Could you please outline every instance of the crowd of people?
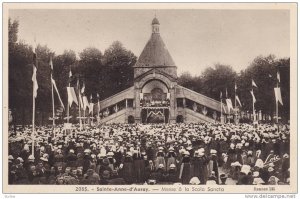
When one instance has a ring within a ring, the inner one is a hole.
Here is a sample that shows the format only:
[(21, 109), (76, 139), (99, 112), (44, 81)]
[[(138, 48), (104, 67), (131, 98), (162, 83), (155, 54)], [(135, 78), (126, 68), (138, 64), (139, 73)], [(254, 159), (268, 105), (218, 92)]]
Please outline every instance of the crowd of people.
[[(73, 184), (92, 185), (153, 184), (226, 184), (230, 178), (236, 185), (281, 184), (289, 184), (290, 154), (290, 132), (289, 125), (283, 125), (259, 124), (255, 126), (248, 124), (230, 124), (208, 123), (186, 124), (109, 124), (81, 129), (75, 124), (72, 129), (65, 130), (63, 126), (57, 126), (54, 131), (49, 127), (37, 127), (35, 134), (33, 136), (30, 126), (24, 128), (20, 127), (9, 132), (8, 176), (9, 184)], [(34, 142), (34, 150), (31, 149)]]

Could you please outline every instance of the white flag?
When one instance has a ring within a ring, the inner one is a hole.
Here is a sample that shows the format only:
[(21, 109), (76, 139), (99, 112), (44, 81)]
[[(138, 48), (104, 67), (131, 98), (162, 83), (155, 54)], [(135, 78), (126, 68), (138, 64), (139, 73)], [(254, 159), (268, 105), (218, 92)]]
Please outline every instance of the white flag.
[(67, 87), (68, 101), (70, 108), (73, 102), (77, 105), (78, 105), (78, 103), (74, 88), (72, 87)]
[(94, 104), (92, 103), (90, 103), (89, 106), (89, 113), (92, 113), (93, 112), (93, 108)]
[(228, 107), (228, 111), (230, 114), (230, 110), (234, 108), (233, 107), (231, 99), (227, 98), (229, 99), (226, 99), (227, 109)]
[(33, 95), (35, 99), (37, 96), (38, 85), (36, 75), (37, 77), (37, 70), (36, 66), (34, 66), (33, 71), (32, 82), (33, 80)]
[(144, 99), (143, 98), (143, 93), (140, 93), (140, 100)]
[(64, 108), (62, 109), (65, 109), (64, 105), (62, 101), (59, 93), (54, 79), (52, 79), (52, 83), (55, 89), (57, 94), (62, 107)]
[(277, 88), (274, 88), (276, 102), (279, 101), (283, 106), (282, 96), (281, 95), (281, 91), (280, 87), (275, 87)]
[(85, 84), (83, 84), (83, 86), (81, 90), (82, 95), (85, 91)]
[(236, 99), (240, 106), (241, 108), (242, 106), (238, 96), (236, 94)]
[(223, 109), (224, 113), (228, 113), (227, 112), (225, 105), (223, 103), (221, 104)]
[(89, 108), (89, 104), (88, 100), (86, 96), (83, 96), (82, 100), (83, 98), (83, 109), (86, 110), (86, 108)]
[(253, 79), (252, 80), (252, 86), (257, 87), (257, 86)]
[(277, 74), (277, 78), (279, 83), (280, 83), (280, 74), (278, 70)]
[(257, 102), (256, 101), (256, 99), (252, 90), (250, 92), (251, 94), (253, 99), (253, 103)]

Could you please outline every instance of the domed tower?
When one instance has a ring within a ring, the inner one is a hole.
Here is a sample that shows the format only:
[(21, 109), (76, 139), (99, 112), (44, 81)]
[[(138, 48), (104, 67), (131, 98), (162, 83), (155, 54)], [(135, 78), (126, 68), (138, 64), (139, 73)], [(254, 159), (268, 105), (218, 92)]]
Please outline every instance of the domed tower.
[(159, 26), (160, 24), (157, 18), (155, 17), (152, 21), (152, 33), (156, 33), (159, 34)]
[(145, 123), (146, 122), (175, 122), (175, 109), (176, 105), (175, 90), (177, 83), (177, 68), (167, 48), (160, 35), (160, 25), (159, 20), (155, 17), (152, 21), (151, 25), (152, 27), (152, 33), (150, 38), (139, 57), (134, 67), (134, 79), (135, 101), (135, 120)]
[(155, 17), (152, 21), (151, 25), (152, 27), (152, 32), (151, 36), (149, 40), (145, 46), (134, 67), (134, 77), (136, 78), (150, 70), (151, 70), (155, 69), (165, 73), (170, 76), (174, 78), (177, 78), (177, 68), (167, 48), (160, 35), (160, 24), (157, 18)]

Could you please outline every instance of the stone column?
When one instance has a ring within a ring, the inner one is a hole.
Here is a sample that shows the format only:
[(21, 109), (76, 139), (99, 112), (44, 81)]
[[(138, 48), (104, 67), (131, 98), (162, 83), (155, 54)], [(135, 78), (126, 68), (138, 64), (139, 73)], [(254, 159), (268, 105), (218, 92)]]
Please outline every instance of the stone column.
[(134, 110), (135, 116), (134, 114), (135, 119), (136, 124), (137, 123), (141, 123), (141, 114), (140, 99), (140, 95), (141, 89), (137, 87), (135, 87), (135, 92), (134, 90), (135, 94), (134, 104), (135, 106), (134, 108), (135, 112)]

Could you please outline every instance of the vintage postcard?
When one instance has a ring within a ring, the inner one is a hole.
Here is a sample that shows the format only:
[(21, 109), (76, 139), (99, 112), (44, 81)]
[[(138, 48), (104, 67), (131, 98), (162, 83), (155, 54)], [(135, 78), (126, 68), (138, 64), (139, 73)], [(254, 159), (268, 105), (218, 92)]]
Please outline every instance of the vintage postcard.
[(297, 194), (297, 147), (297, 3), (3, 3), (3, 154), (3, 193), (237, 193), (260, 194)]

